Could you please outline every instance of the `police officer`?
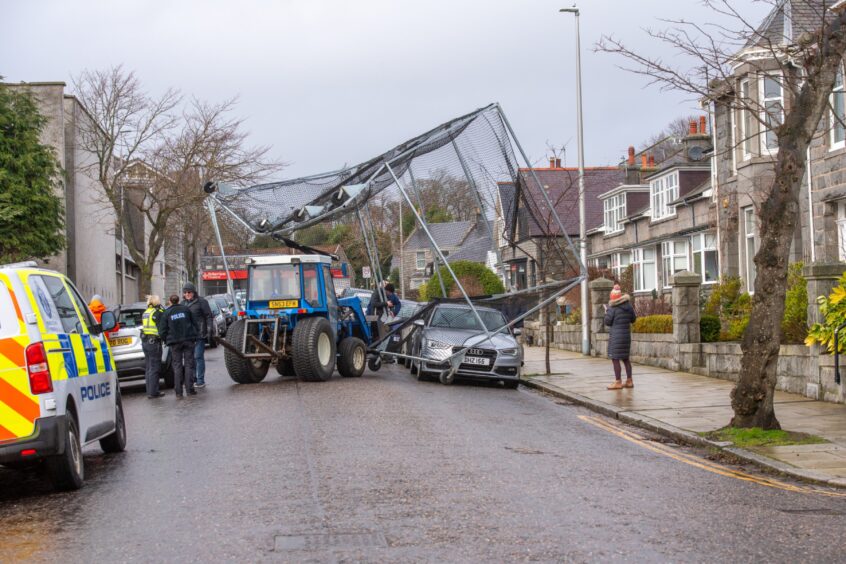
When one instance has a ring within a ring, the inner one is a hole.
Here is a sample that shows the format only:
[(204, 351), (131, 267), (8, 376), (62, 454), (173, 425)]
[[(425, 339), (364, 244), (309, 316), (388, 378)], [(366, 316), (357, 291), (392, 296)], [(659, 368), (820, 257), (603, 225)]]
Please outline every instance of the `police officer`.
[(183, 299), (182, 304), (188, 307), (192, 314), (195, 326), (196, 338), (194, 352), (194, 358), (196, 373), (196, 384), (198, 388), (205, 388), (205, 361), (204, 357), (206, 340), (214, 337), (214, 317), (206, 299), (198, 295), (195, 285), (189, 282), (183, 285)]
[(173, 294), (169, 299), (171, 305), (161, 317), (159, 325), (159, 333), (161, 338), (170, 348), (172, 365), (174, 373), (174, 388), (177, 399), (183, 397), (183, 383), (188, 395), (196, 395), (194, 383), (194, 345), (197, 338), (194, 319), (189, 308), (179, 303), (179, 296)]
[(165, 310), (161, 305), (161, 298), (157, 295), (148, 295), (147, 300), (147, 308), (142, 316), (142, 347), (145, 357), (145, 377), (147, 398), (158, 398), (166, 395), (159, 390), (159, 380), (161, 369), (162, 343), (159, 333), (158, 324)]

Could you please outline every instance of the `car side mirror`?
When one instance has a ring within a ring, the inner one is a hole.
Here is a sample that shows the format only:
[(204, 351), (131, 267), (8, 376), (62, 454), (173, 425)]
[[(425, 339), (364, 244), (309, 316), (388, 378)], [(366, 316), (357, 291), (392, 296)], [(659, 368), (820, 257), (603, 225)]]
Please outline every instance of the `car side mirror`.
[(518, 336), (522, 335), (522, 328), (514, 328), (512, 331), (512, 332), (514, 336)]
[(420, 319), (418, 319), (414, 321), (413, 324), (415, 327), (423, 328), (425, 327), (425, 323), (424, 320)]
[(100, 323), (100, 332), (107, 332), (113, 330), (117, 325), (117, 321), (116, 317), (114, 313), (110, 311), (106, 311), (102, 313)]

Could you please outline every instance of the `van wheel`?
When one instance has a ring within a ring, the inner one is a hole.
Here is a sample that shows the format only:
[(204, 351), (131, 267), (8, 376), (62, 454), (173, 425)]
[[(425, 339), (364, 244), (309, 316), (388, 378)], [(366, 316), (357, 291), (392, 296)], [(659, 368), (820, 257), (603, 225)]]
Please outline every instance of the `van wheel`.
[(113, 453), (124, 452), (126, 445), (126, 431), (124, 414), (122, 406), (122, 401), (119, 392), (116, 397), (115, 414), (115, 423), (116, 427), (114, 433), (104, 438), (99, 441), (102, 450), (107, 453)]
[(48, 458), (46, 462), (49, 475), (55, 489), (65, 491), (76, 490), (82, 487), (84, 480), (84, 465), (78, 425), (72, 412), (68, 412), (64, 453)]

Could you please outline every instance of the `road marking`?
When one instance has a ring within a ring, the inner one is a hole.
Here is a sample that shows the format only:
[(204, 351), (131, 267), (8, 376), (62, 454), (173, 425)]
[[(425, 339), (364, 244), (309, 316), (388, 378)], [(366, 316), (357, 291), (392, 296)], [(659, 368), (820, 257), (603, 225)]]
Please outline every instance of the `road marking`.
[(720, 475), (758, 484), (764, 486), (798, 493), (823, 495), (831, 497), (846, 498), (846, 493), (822, 490), (804, 486), (790, 484), (773, 479), (754, 475), (738, 470), (682, 452), (678, 452), (667, 446), (652, 442), (637, 433), (619, 428), (598, 417), (579, 415), (579, 419), (600, 428), (634, 444), (692, 466)]

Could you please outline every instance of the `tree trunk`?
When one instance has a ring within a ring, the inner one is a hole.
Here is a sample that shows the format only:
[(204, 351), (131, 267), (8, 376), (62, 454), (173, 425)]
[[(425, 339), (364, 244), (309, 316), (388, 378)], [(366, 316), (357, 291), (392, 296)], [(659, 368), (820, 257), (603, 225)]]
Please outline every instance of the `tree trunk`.
[(153, 266), (149, 264), (145, 263), (140, 265), (139, 266), (140, 273), (139, 276), (139, 294), (138, 299), (141, 301), (145, 301), (148, 295), (152, 294), (152, 274)]
[(743, 354), (739, 380), (731, 394), (734, 416), (730, 425), (738, 427), (760, 427), (766, 429), (781, 429), (774, 412), (773, 401), (775, 390), (790, 248), (799, 212), (798, 197), (806, 164), (805, 157), (806, 143), (785, 140), (780, 147), (775, 169), (775, 179), (771, 190), (760, 211), (760, 232), (761, 246), (754, 259), (757, 270), (750, 320), (741, 344)]

